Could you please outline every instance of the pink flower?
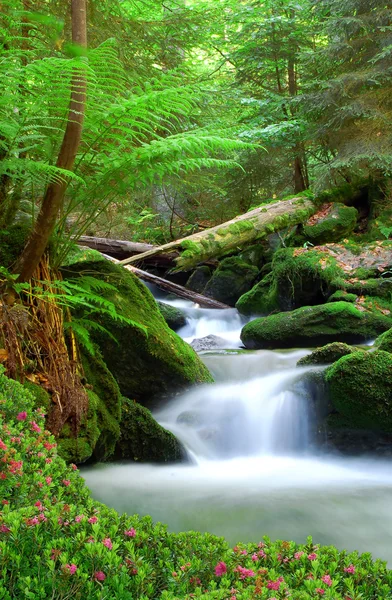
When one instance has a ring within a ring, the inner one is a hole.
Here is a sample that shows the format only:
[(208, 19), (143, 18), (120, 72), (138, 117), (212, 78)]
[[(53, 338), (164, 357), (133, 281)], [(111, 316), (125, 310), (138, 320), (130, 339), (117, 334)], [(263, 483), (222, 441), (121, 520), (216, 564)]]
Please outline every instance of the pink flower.
[(41, 511), (43, 508), (43, 504), (42, 506), (41, 500), (40, 502), (39, 500), (35, 502), (34, 506), (40, 509)]
[(348, 573), (352, 574), (355, 573), (356, 568), (355, 567), (353, 564), (350, 564), (349, 567), (345, 568), (344, 569), (345, 572)]
[(266, 553), (262, 550), (259, 550), (258, 552), (258, 556), (261, 558), (265, 558), (267, 557)]
[(275, 581), (268, 581), (267, 586), (268, 589), (275, 590), (279, 590), (280, 588), (281, 583), (283, 582), (283, 578), (281, 577), (280, 577)]
[(52, 459), (50, 458), (46, 458), (45, 460), (46, 464), (50, 464), (52, 463)]
[(38, 433), (41, 433), (41, 429), (35, 421), (33, 421), (31, 422), (32, 430)]
[(107, 547), (110, 551), (111, 550), (113, 546), (110, 538), (105, 538), (102, 543), (103, 543), (103, 545)]
[(172, 574), (173, 577), (177, 577), (177, 572), (173, 571)]
[(317, 559), (317, 554), (313, 553), (312, 553), (308, 555), (308, 559), (312, 561)]
[(71, 483), (71, 481), (69, 480), (63, 480), (62, 482), (67, 488)]
[(77, 470), (77, 466), (75, 464), (71, 464), (70, 466), (74, 471)]
[(44, 514), (45, 513), (41, 513), (38, 515), (38, 519), (42, 522), (48, 521), (47, 520), (47, 519)]
[(27, 417), (27, 412), (25, 411), (21, 411), (23, 412), (18, 413), (17, 417), (15, 418), (19, 421), (25, 421)]
[(237, 566), (235, 570), (235, 572), (241, 573), (240, 574), (240, 579), (242, 579), (242, 580), (248, 577), (253, 577), (256, 575), (254, 571), (250, 569), (245, 568), (241, 566)]
[(133, 537), (132, 538), (136, 536), (136, 531), (133, 527), (128, 530), (124, 532), (124, 536), (125, 535), (129, 537)]
[(243, 550), (239, 552), (241, 553), (239, 554), (243, 555), (247, 555), (247, 551), (245, 550)]
[(88, 523), (93, 524), (97, 523), (98, 519), (96, 516), (93, 516), (88, 519)]
[(75, 522), (79, 523), (80, 522), (84, 519), (84, 515), (79, 515), (75, 517)]
[(7, 446), (6, 445), (2, 440), (0, 437), (0, 449), (5, 450), (7, 450)]
[(320, 595), (324, 595), (325, 594), (325, 590), (321, 588), (316, 588), (315, 591), (317, 593)]
[(255, 562), (258, 561), (258, 557), (259, 558), (257, 554), (255, 553), (254, 553), (251, 558), (253, 559), (251, 560)]
[(0, 524), (0, 533), (9, 533), (10, 531), (10, 530), (6, 525), (2, 524), (1, 526)]
[(32, 518), (27, 519), (27, 525), (32, 526), (38, 525), (39, 521), (38, 517), (34, 517)]
[(70, 575), (74, 575), (77, 570), (77, 566), (74, 564), (66, 564), (65, 567), (66, 570), (68, 570)]
[(324, 583), (330, 587), (332, 584), (333, 583), (331, 577), (327, 574), (320, 579), (324, 582)]
[(294, 555), (294, 558), (298, 560), (299, 559), (304, 555), (304, 552), (300, 551), (298, 553), (297, 551)]
[(107, 578), (106, 577), (105, 573), (101, 571), (98, 571), (94, 573), (94, 578), (98, 581), (103, 581)]
[(42, 488), (43, 487), (43, 483), (41, 482), (39, 482), (37, 483), (38, 487)]
[(52, 480), (52, 478), (48, 476), (47, 478), (46, 476), (46, 482), (49, 486), (51, 484)]
[(225, 563), (226, 562), (220, 561), (216, 566), (214, 572), (216, 576), (220, 576), (224, 575), (227, 571), (227, 567)]

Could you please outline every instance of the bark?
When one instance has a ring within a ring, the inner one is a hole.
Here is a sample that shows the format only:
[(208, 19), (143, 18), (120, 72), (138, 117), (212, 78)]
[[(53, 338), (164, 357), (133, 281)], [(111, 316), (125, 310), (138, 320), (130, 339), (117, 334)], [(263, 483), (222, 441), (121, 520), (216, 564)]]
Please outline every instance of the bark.
[(293, 197), (287, 200), (264, 205), (249, 212), (239, 216), (225, 223), (170, 243), (160, 246), (136, 256), (125, 259), (120, 264), (129, 264), (161, 254), (165, 254), (169, 252), (178, 251), (179, 255), (175, 260), (176, 270), (186, 271), (192, 269), (199, 263), (235, 252), (255, 241), (265, 238), (269, 234), (306, 221), (317, 210), (316, 205), (310, 198), (300, 197)]
[[(50, 183), (47, 188), (42, 203), (34, 228), (26, 245), (16, 264), (14, 271), (19, 275), (18, 281), (27, 281), (31, 278), (43, 255), (48, 244), (49, 239), (54, 230), (59, 213), (62, 206), (68, 182), (63, 180)], [(87, 83), (83, 69), (77, 69), (74, 74), (71, 84), (71, 96), (67, 124), (56, 165), (61, 168), (71, 171), (74, 165), (76, 154), (80, 143), (83, 125), (85, 108)], [(87, 43), (86, 0), (71, 0), (72, 34), (72, 42), (86, 49)]]
[[(78, 245), (85, 246), (103, 253), (108, 254), (120, 260), (152, 250), (158, 246), (145, 243), (131, 242), (123, 240), (85, 236), (81, 236), (77, 241)], [(171, 267), (178, 253), (174, 253), (163, 255), (157, 255), (145, 261), (150, 265), (167, 268)]]
[(119, 261), (107, 255), (103, 254), (106, 258), (117, 264), (121, 265), (144, 281), (152, 283), (162, 290), (173, 293), (182, 298), (193, 301), (203, 308), (226, 309), (231, 307), (222, 303), (192, 291), (184, 287), (129, 265), (124, 265)]

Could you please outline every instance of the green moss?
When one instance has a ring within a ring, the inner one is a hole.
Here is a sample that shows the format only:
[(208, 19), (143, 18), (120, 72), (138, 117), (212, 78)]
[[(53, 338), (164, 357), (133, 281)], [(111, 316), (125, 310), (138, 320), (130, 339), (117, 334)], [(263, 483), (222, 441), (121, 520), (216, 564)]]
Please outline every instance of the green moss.
[(21, 225), (15, 225), (0, 231), (0, 265), (9, 268), (11, 267), (21, 253), (25, 245), (29, 232), (29, 228)]
[(129, 459), (141, 462), (172, 462), (181, 461), (185, 456), (184, 450), (173, 434), (162, 427), (156, 422), (148, 409), (133, 401), (124, 398), (121, 425), (121, 435), (116, 447), (115, 456), (116, 459)]
[[(107, 315), (100, 313), (83, 315), (91, 320), (95, 320), (109, 330), (116, 339), (117, 343), (101, 332), (93, 332), (92, 337), (99, 347), (106, 365), (117, 381), (122, 393), (143, 402), (150, 402), (153, 396), (161, 397), (194, 383), (209, 382), (212, 378), (207, 369), (192, 348), (170, 330), (158, 309), (156, 302), (148, 288), (131, 273), (123, 268), (103, 260), (98, 263), (84, 263), (64, 272), (65, 276), (80, 274), (82, 265), (83, 272), (105, 280), (115, 286), (117, 291), (105, 292), (105, 296), (114, 303), (118, 313), (147, 328), (147, 336), (138, 326), (118, 321), (114, 321)], [(105, 399), (105, 404), (112, 414), (111, 409)], [(102, 395), (98, 389), (98, 394), (102, 399)]]
[(389, 353), (379, 350), (371, 353), (358, 352), (342, 358), (327, 369), (325, 375), (331, 400), (335, 408), (349, 423), (353, 427), (378, 430), (392, 433), (392, 410), (391, 401), (392, 379), (392, 357)]
[(354, 294), (351, 294), (343, 290), (338, 290), (332, 294), (328, 299), (328, 302), (334, 302), (343, 301), (353, 303), (357, 300), (358, 297)]
[(221, 261), (218, 267), (206, 285), (203, 293), (207, 296), (229, 305), (234, 305), (240, 296), (249, 290), (256, 279), (258, 275), (259, 271), (258, 267), (245, 262), (239, 257), (230, 257)]
[(357, 351), (358, 350), (344, 343), (338, 342), (333, 342), (315, 350), (310, 354), (302, 358), (297, 362), (297, 366), (303, 366), (323, 364), (330, 364), (338, 360), (342, 357)]
[(33, 396), (35, 400), (34, 404), (35, 408), (43, 407), (47, 415), (52, 403), (51, 398), (48, 392), (44, 388), (39, 385), (29, 381), (30, 380), (24, 380), (23, 387), (29, 391)]
[(242, 295), (237, 302), (236, 305), (237, 310), (242, 314), (247, 316), (269, 314), (275, 311), (279, 308), (277, 287), (276, 281), (272, 273), (269, 273), (247, 293)]
[(179, 309), (163, 302), (157, 302), (158, 306), (160, 312), (164, 318), (167, 324), (173, 331), (177, 331), (186, 324), (186, 318), (184, 313)]
[(342, 204), (333, 204), (327, 216), (322, 217), (315, 223), (311, 225), (306, 224), (303, 228), (303, 234), (307, 240), (315, 244), (338, 241), (345, 237), (349, 236), (354, 230), (358, 217), (358, 211), (353, 207), (349, 207)]
[(244, 327), (241, 333), (241, 339), (246, 348), (282, 348), (303, 347), (327, 344), (336, 341), (356, 344), (374, 338), (392, 326), (392, 318), (361, 311), (349, 303), (345, 302), (335, 302), (320, 306), (303, 307), (296, 310), (253, 320)]
[(392, 353), (392, 329), (390, 329), (377, 338), (374, 344), (374, 345), (377, 349), (391, 353)]

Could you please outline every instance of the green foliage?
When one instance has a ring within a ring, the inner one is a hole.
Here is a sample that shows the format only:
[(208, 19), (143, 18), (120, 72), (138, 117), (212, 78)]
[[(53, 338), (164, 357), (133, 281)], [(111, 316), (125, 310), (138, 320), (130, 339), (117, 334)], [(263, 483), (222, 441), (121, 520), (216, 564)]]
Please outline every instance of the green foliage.
[(270, 581), (279, 590), (275, 595), (288, 594), (295, 600), (309, 600), (316, 597), (317, 589), (323, 589), (326, 595), (342, 600), (348, 597), (370, 600), (390, 597), (392, 574), (380, 560), (373, 562), (369, 554), (346, 553), (333, 547), (320, 547), (309, 538), (305, 544), (283, 541), (273, 542), (266, 537), (258, 544), (239, 544), (232, 550), (223, 539), (211, 535), (193, 532), (170, 534), (162, 524), (153, 524), (149, 517), (121, 515), (92, 499), (75, 465), (67, 466), (57, 453), (56, 443), (51, 435), (43, 430), (42, 412), (33, 410), (32, 398), (19, 384), (0, 375), (0, 423), (1, 431), (0, 494), (2, 501), (0, 508), (0, 566), (1, 570), (0, 593), (5, 600), (24, 597), (34, 600), (66, 599), (71, 596), (77, 600), (101, 600), (105, 597), (127, 599), (189, 600), (194, 596), (206, 600), (222, 600), (235, 595), (243, 600), (251, 600), (256, 597), (271, 598)]

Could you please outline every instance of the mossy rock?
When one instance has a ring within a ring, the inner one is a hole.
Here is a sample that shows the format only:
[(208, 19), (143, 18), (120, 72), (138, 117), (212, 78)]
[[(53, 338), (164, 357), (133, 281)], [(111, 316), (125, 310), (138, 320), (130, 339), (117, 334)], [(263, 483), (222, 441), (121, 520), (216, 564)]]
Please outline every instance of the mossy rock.
[(239, 298), (245, 293), (250, 290), (258, 275), (259, 271), (258, 267), (245, 262), (238, 257), (230, 257), (221, 261), (221, 262), (204, 289), (203, 294), (228, 305), (233, 306)]
[(206, 367), (191, 347), (180, 338), (169, 328), (159, 310), (156, 302), (150, 291), (135, 275), (121, 267), (102, 259), (100, 261), (84, 262), (68, 266), (63, 272), (65, 277), (87, 274), (111, 283), (117, 290), (105, 291), (102, 295), (114, 303), (119, 314), (130, 321), (113, 320), (108, 314), (87, 312), (76, 315), (95, 321), (108, 330), (117, 342), (103, 332), (92, 331), (91, 337), (99, 347), (106, 365), (117, 381), (122, 394), (127, 397), (131, 397), (142, 403), (152, 403), (154, 398), (160, 398), (182, 388), (198, 383), (211, 382), (212, 378)]
[(163, 302), (157, 302), (158, 306), (160, 312), (164, 318), (167, 324), (173, 331), (177, 331), (186, 325), (186, 319), (185, 314), (181, 310), (176, 307), (170, 305)]
[(303, 234), (306, 240), (316, 245), (322, 244), (328, 242), (332, 242), (339, 241), (344, 238), (350, 236), (356, 225), (358, 217), (358, 211), (353, 207), (346, 206), (340, 203), (333, 203), (322, 207), (322, 212), (316, 214), (311, 217), (308, 223), (303, 226)]
[(342, 358), (328, 368), (325, 374), (330, 398), (335, 409), (345, 418), (345, 422), (354, 428), (377, 430), (385, 432), (392, 432), (392, 355), (387, 352), (378, 350), (374, 352), (357, 352)]
[(244, 249), (239, 253), (238, 257), (243, 261), (248, 264), (258, 267), (260, 269), (263, 264), (264, 260), (264, 253), (265, 251), (262, 243), (254, 244)]
[(358, 310), (355, 306), (345, 302), (337, 302), (319, 306), (303, 307), (293, 311), (256, 319), (245, 325), (241, 333), (241, 339), (245, 347), (252, 349), (259, 348), (278, 348), (309, 347), (323, 345), (337, 341), (353, 344), (361, 343), (374, 338), (388, 329), (392, 326), (392, 318), (385, 316)]
[(333, 342), (315, 350), (310, 354), (302, 358), (297, 362), (297, 366), (304, 366), (326, 364), (330, 364), (338, 360), (342, 357), (351, 354), (358, 350), (342, 342)]
[(162, 463), (182, 461), (186, 455), (185, 450), (173, 434), (165, 429), (157, 423), (148, 409), (133, 401), (123, 398), (123, 404), (122, 417), (120, 425), (121, 433), (120, 438), (117, 443), (114, 456), (115, 459), (126, 459), (141, 462), (153, 462)]
[(327, 302), (336, 302), (343, 301), (353, 303), (355, 303), (358, 297), (354, 294), (349, 293), (344, 290), (338, 290), (332, 294), (328, 299)]
[(374, 346), (379, 350), (385, 351), (391, 353), (392, 353), (392, 329), (389, 330), (385, 332), (375, 340)]
[(26, 243), (29, 232), (29, 228), (23, 225), (14, 225), (0, 231), (0, 265), (9, 268), (11, 267), (21, 253)]
[(188, 279), (186, 283), (186, 287), (194, 292), (202, 294), (206, 286), (212, 275), (212, 271), (209, 267), (205, 265), (201, 265), (195, 269)]
[(269, 314), (272, 312), (279, 310), (278, 293), (276, 281), (272, 273), (269, 273), (249, 291), (240, 297), (235, 306), (240, 313), (246, 316)]
[(49, 411), (52, 405), (51, 397), (47, 390), (46, 390), (41, 386), (26, 379), (24, 383), (23, 382), (23, 387), (29, 391), (33, 396), (35, 400), (34, 406), (37, 408), (43, 407), (46, 415)]

